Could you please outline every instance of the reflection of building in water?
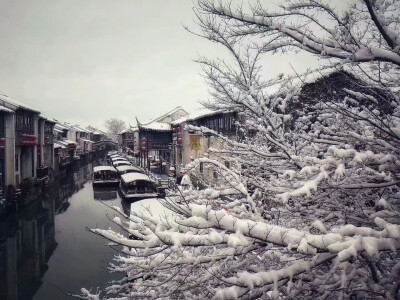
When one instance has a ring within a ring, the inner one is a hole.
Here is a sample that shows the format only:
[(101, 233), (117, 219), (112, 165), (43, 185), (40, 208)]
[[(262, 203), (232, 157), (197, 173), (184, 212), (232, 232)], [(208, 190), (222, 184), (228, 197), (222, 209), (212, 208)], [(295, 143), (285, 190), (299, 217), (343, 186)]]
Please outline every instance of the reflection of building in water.
[(69, 197), (73, 195), (75, 191), (75, 184), (74, 177), (71, 173), (71, 175), (58, 182), (54, 187), (52, 191), (52, 196), (55, 200), (55, 215), (60, 214), (66, 211), (70, 205), (68, 201)]
[(122, 197), (121, 198), (121, 205), (125, 214), (129, 216), (130, 215), (130, 211), (131, 203), (127, 201)]
[(81, 189), (86, 182), (91, 179), (91, 175), (93, 167), (93, 164), (91, 163), (89, 164), (81, 167), (75, 172), (74, 172), (73, 176), (77, 190)]
[(55, 239), (55, 229), (54, 224), (55, 206), (54, 199), (47, 199), (35, 202), (28, 206), (18, 215), (10, 216), (1, 220), (0, 227), (0, 299), (31, 299), (41, 284), (41, 279), (47, 269), (47, 263), (50, 257), (57, 246)]
[[(42, 284), (42, 279), (47, 269), (47, 263), (57, 246), (55, 238), (55, 215), (65, 212), (70, 204), (68, 200), (77, 190), (77, 186), (82, 186), (90, 177), (92, 165), (80, 167), (78, 172), (68, 174), (55, 183), (48, 191), (48, 197), (38, 199), (23, 208), (16, 214), (0, 217), (0, 299), (31, 299)], [(112, 197), (110, 194), (105, 197)]]
[(116, 187), (112, 188), (95, 188), (95, 187), (93, 188), (94, 194), (94, 199), (99, 200), (110, 200), (117, 199), (117, 189)]

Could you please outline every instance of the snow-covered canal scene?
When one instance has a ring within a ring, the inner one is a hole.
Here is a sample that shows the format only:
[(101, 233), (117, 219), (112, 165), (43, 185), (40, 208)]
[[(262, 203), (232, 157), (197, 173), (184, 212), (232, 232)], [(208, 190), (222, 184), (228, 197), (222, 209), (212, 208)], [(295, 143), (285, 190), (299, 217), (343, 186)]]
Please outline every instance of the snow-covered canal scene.
[(400, 0), (166, 0), (0, 0), (0, 272), (0, 299), (21, 300), (85, 299), (89, 300), (172, 299), (251, 299), (400, 300)]

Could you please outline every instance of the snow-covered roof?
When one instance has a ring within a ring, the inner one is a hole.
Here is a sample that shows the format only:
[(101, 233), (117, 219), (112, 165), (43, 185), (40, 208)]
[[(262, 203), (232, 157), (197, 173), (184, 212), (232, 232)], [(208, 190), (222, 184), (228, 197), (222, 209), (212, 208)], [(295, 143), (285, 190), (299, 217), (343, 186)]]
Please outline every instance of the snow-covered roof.
[(67, 148), (63, 145), (59, 143), (55, 142), (53, 145), (55, 149), (57, 148), (61, 148), (63, 149)]
[(55, 119), (48, 118), (42, 115), (39, 116), (45, 120), (45, 122), (53, 123), (51, 124), (56, 124), (57, 122), (53, 120)]
[(65, 145), (72, 144), (76, 144), (76, 142), (69, 140), (66, 139), (58, 141), (58, 143), (65, 144)]
[(113, 161), (112, 163), (114, 167), (116, 167), (122, 165), (132, 165), (131, 163), (125, 160), (119, 160), (117, 161)]
[(110, 166), (97, 166), (93, 168), (93, 172), (107, 171), (111, 171), (116, 172), (116, 169), (114, 167)]
[(116, 167), (117, 170), (121, 172), (130, 170), (138, 172), (142, 172), (143, 171), (139, 168), (131, 165), (122, 165), (124, 166), (120, 166)]
[(111, 157), (111, 161), (114, 161), (112, 162), (117, 161), (127, 161), (127, 159), (122, 157)]
[(18, 108), (24, 109), (32, 111), (36, 113), (40, 113), (39, 111), (33, 108), (28, 105), (18, 101), (6, 95), (0, 94), (0, 100), (12, 105)]
[(94, 143), (93, 141), (87, 139), (81, 138), (79, 139), (85, 141), (83, 142)]
[(14, 111), (13, 110), (6, 107), (2, 105), (0, 105), (0, 111), (2, 111), (10, 113), (14, 113)]
[(153, 120), (153, 122), (156, 122), (162, 119), (171, 115), (180, 110), (182, 110), (186, 113), (187, 113), (181, 106), (177, 106), (177, 107), (168, 112)]
[(81, 125), (76, 125), (73, 127), (77, 129), (77, 131), (88, 133), (90, 133), (92, 132), (82, 127), (79, 126)]
[(126, 183), (130, 183), (138, 180), (151, 181), (152, 181), (148, 176), (142, 173), (128, 173), (121, 175), (121, 179)]
[(142, 129), (158, 131), (171, 131), (171, 124), (167, 123), (155, 122), (150, 123), (145, 125), (139, 125), (139, 128)]
[(211, 110), (207, 108), (202, 108), (192, 112), (188, 115), (183, 117), (176, 120), (171, 123), (172, 125), (176, 125), (181, 124), (188, 121), (192, 121), (200, 118), (209, 116), (217, 114), (224, 112), (220, 110)]
[(122, 135), (122, 134), (130, 132), (129, 129), (125, 129), (123, 130), (119, 132), (118, 131), (118, 135)]
[(59, 129), (55, 128), (53, 130), (59, 133), (62, 133), (63, 131)]
[(136, 126), (134, 127), (130, 127), (130, 131), (133, 132), (137, 131), (140, 129)]
[(57, 128), (61, 130), (69, 130), (70, 128), (60, 123), (56, 123), (55, 128)]
[(79, 131), (79, 129), (78, 129), (71, 124), (67, 122), (64, 122), (63, 126), (70, 130)]

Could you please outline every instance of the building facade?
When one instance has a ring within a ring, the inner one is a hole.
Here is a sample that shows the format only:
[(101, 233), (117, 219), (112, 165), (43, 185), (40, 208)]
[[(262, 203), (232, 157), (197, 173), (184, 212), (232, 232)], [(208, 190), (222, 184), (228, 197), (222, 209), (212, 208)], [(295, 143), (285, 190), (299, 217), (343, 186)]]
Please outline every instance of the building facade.
[[(184, 175), (185, 171), (185, 166), (198, 158), (207, 157), (216, 160), (230, 169), (232, 165), (230, 157), (226, 154), (221, 154), (215, 155), (210, 149), (223, 150), (226, 146), (226, 142), (215, 136), (203, 133), (200, 127), (205, 127), (214, 131), (230, 139), (234, 140), (238, 140), (238, 131), (235, 123), (238, 121), (238, 114), (234, 112), (213, 111), (208, 109), (200, 109), (184, 117), (172, 122), (173, 138), (173, 167), (178, 179)], [(209, 183), (219, 178), (218, 172), (215, 167), (208, 164), (200, 163), (194, 172), (201, 178)]]

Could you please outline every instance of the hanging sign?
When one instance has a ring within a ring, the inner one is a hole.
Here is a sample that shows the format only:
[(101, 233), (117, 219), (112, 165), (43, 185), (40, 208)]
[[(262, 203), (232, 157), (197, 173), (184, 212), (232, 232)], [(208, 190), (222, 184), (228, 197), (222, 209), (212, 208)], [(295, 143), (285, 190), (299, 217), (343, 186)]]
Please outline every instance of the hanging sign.
[(190, 138), (190, 142), (191, 150), (197, 151), (201, 149), (201, 145), (200, 142), (201, 136), (197, 135), (191, 135)]

